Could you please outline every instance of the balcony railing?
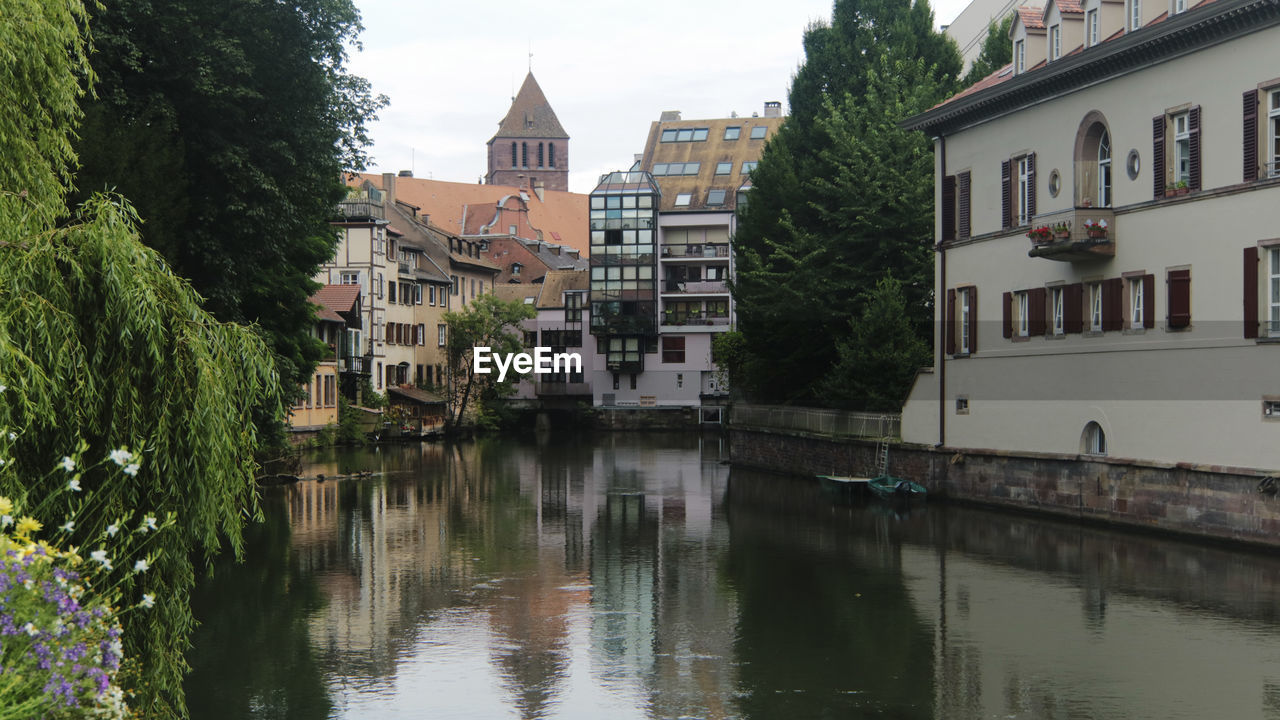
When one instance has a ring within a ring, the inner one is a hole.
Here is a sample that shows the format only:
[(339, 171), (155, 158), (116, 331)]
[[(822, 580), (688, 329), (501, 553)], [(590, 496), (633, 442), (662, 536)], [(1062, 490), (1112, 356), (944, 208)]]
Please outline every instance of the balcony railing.
[(372, 360), (372, 356), (347, 356), (342, 359), (341, 372), (367, 375), (371, 374)]
[(359, 200), (347, 200), (339, 202), (336, 209), (336, 213), (340, 218), (348, 220), (371, 219), (386, 219), (382, 203), (361, 199)]
[(1065, 236), (1052, 238), (1046, 241), (1036, 242), (1029, 251), (1029, 256), (1068, 262), (1090, 262), (1105, 261), (1115, 255), (1117, 229), (1114, 212), (1111, 208), (1080, 207), (1036, 216), (1031, 226), (1033, 229), (1046, 227), (1051, 230), (1066, 226)]
[(398, 261), (398, 270), (400, 274), (405, 275), (411, 275), (411, 266), (409, 262), (405, 261)]
[(667, 280), (664, 284), (664, 293), (700, 294), (728, 294), (726, 281), (691, 281)]
[(729, 258), (729, 246), (725, 244), (704, 244), (702, 245), (663, 245), (661, 253), (663, 258), (674, 259), (686, 258), (690, 259), (699, 258)]
[(689, 314), (684, 316), (678, 315), (668, 315), (663, 318), (663, 324), (666, 326), (726, 326), (730, 323), (728, 316), (715, 316), (705, 317), (699, 314)]

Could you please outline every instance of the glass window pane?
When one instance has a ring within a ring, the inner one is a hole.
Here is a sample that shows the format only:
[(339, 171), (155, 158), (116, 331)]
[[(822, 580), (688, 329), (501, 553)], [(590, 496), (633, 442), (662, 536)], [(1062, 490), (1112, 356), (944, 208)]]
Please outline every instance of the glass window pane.
[(693, 131), (692, 129), (679, 129), (677, 136), (677, 140), (681, 142), (687, 142), (692, 139)]
[(677, 137), (677, 131), (673, 129), (663, 130), (661, 142), (671, 142), (676, 141)]
[(700, 129), (694, 129), (693, 134), (692, 141), (705, 141), (708, 136), (708, 130), (704, 128)]
[(767, 126), (756, 126), (752, 128), (750, 137), (753, 139), (762, 139), (766, 137), (767, 130)]

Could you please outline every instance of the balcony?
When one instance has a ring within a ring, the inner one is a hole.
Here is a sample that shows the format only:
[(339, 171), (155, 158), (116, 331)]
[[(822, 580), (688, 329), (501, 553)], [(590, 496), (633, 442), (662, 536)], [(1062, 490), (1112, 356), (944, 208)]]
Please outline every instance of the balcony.
[(410, 263), (402, 260), (403, 261), (398, 261), (398, 271), (400, 275), (405, 275), (407, 276), (412, 275), (412, 269)]
[(667, 314), (663, 319), (663, 328), (726, 327), (731, 323), (727, 316), (705, 316), (699, 313), (691, 313), (687, 315)]
[(372, 361), (372, 356), (347, 356), (342, 359), (341, 368), (341, 372), (362, 375), (371, 375)]
[(707, 281), (692, 281), (666, 280), (663, 289), (664, 294), (707, 295), (729, 294), (726, 282), (721, 280)]
[(335, 211), (338, 218), (349, 221), (370, 220), (380, 220), (385, 219), (383, 204), (364, 199), (346, 200), (338, 203)]
[[(1063, 226), (1067, 229), (1066, 236), (1035, 244), (1027, 254), (1031, 257), (1037, 257), (1064, 262), (1099, 262), (1111, 259), (1115, 254), (1117, 229), (1113, 210), (1109, 208), (1080, 207), (1037, 216), (1032, 223), (1032, 228), (1053, 228)], [(1088, 226), (1097, 223), (1105, 223), (1105, 232), (1091, 231)]]
[(663, 245), (661, 249), (661, 256), (664, 260), (671, 259), (714, 259), (718, 258), (729, 259), (729, 245), (721, 243), (709, 243), (698, 245)]

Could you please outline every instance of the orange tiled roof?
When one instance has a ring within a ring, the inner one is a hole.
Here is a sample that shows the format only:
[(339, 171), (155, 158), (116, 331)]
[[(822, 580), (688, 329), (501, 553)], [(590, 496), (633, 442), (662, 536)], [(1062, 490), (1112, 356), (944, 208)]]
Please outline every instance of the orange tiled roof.
[(1083, 9), (1081, 3), (1077, 0), (1054, 0), (1061, 14), (1083, 14)]
[(324, 285), (310, 298), (310, 302), (318, 307), (316, 316), (319, 320), (344, 323), (348, 321), (338, 313), (355, 313), (358, 308), (360, 285)]
[(1043, 12), (1044, 8), (1033, 6), (1021, 6), (1016, 9), (1020, 19), (1024, 27), (1028, 29), (1044, 29)]
[[(509, 195), (521, 193), (523, 189), (510, 186), (450, 182), (420, 178), (396, 177), (396, 200), (416, 206), (430, 217), (431, 224), (454, 236), (466, 234), (465, 217), (482, 205), (490, 206), (487, 212), (491, 218), (499, 202)], [(588, 195), (547, 189), (540, 200), (536, 194), (526, 190), (530, 225), (546, 234), (560, 236), (557, 242), (579, 250), (585, 258), (589, 252)], [(347, 182), (350, 186), (359, 187), (365, 180), (382, 190), (382, 175), (363, 172)]]

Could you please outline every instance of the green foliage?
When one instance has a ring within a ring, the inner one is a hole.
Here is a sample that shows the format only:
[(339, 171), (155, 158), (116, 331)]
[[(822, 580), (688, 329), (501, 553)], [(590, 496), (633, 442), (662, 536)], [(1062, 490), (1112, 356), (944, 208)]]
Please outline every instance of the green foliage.
[(92, 64), (99, 78), (95, 97), (84, 101), (85, 120), (77, 147), (82, 167), (76, 181), (83, 194), (109, 189), (129, 197), (144, 220), (142, 235), (206, 300), (205, 308), (224, 321), (258, 323), (276, 355), (282, 383), (290, 388), (305, 382), (325, 348), (311, 336), (312, 312), (307, 300), (316, 287), (311, 278), (335, 250), (336, 237), (328, 222), (335, 202), (344, 196), (340, 173), (364, 168), (367, 125), (387, 100), (371, 95), (367, 82), (346, 72), (347, 49), (360, 32), (359, 16), (351, 0), (305, 0), (289, 3), (248, 0), (113, 0), (94, 10), (90, 22), (96, 44)]
[(1010, 32), (1014, 16), (1012, 12), (999, 22), (990, 24), (979, 55), (964, 78), (961, 84), (966, 87), (971, 86), (1012, 61), (1012, 43)]
[(865, 300), (862, 315), (850, 323), (851, 333), (838, 345), (838, 362), (823, 383), (823, 391), (840, 407), (858, 410), (882, 412), (899, 412), (905, 401), (918, 369), (930, 361), (930, 347), (921, 340), (919, 330), (910, 322), (901, 283), (891, 277), (881, 278)]
[(748, 365), (751, 361), (744, 335), (736, 329), (727, 332), (714, 334), (712, 338), (712, 359), (716, 366), (717, 379), (722, 388), (735, 389), (743, 385), (748, 373)]
[(952, 41), (932, 30), (932, 15), (926, 3), (903, 0), (838, 0), (831, 25), (811, 26), (805, 37), (806, 61), (797, 74), (790, 93), (792, 115), (768, 144), (752, 177), (751, 202), (741, 211), (735, 241), (739, 263), (733, 290), (738, 303), (738, 319), (749, 361), (743, 363), (747, 389), (760, 402), (830, 403), (820, 388), (821, 380), (837, 362), (837, 345), (850, 334), (849, 319), (861, 316), (871, 287), (888, 274), (902, 279), (908, 317), (926, 338), (932, 300), (933, 162), (930, 142), (921, 133), (900, 129), (897, 123), (936, 104), (952, 92), (961, 61)]
[[(482, 404), (491, 404), (511, 391), (499, 388), (497, 372), (474, 374), (472, 360), (474, 347), (489, 347), (494, 354), (520, 353), (524, 350), (520, 327), (521, 321), (535, 317), (536, 313), (533, 307), (518, 301), (503, 301), (491, 294), (484, 294), (476, 298), (461, 311), (444, 313), (444, 319), (447, 325), (447, 361), (453, 381), (449, 384), (447, 398), (449, 411), (446, 426), (446, 432), (453, 432), (463, 421), (468, 404), (475, 398), (479, 398)], [(520, 376), (509, 369), (503, 384), (513, 386)]]
[(368, 377), (363, 377), (360, 384), (360, 398), (363, 406), (372, 409), (382, 409), (387, 407), (388, 403), (387, 398), (383, 395), (378, 393), (374, 390), (372, 380)]
[[(0, 376), (6, 390), (0, 400), (0, 427), (19, 430), (5, 474), (0, 477), (0, 492), (19, 499), (48, 497), (57, 489), (56, 480), (40, 479), (79, 437), (88, 441), (87, 458), (105, 458), (112, 449), (130, 447), (142, 458), (136, 476), (107, 478), (101, 470), (86, 470), (81, 482), (96, 493), (97, 510), (75, 529), (75, 541), (96, 537), (107, 524), (140, 512), (176, 518), (175, 532), (167, 534), (150, 578), (159, 601), (150, 616), (126, 622), (126, 649), (143, 661), (141, 711), (180, 714), (186, 638), (193, 624), (187, 601), (199, 555), (210, 558), (226, 544), (239, 553), (245, 519), (257, 516), (253, 454), (257, 442), (250, 408), (263, 407), (282, 412), (272, 357), (257, 334), (246, 328), (217, 322), (201, 309), (198, 296), (137, 238), (133, 211), (119, 199), (95, 198), (83, 207), (76, 223), (54, 229), (31, 222), (28, 202), (0, 195)], [(58, 525), (72, 508), (53, 502), (37, 520)], [(126, 598), (137, 601), (130, 578), (120, 578)]]
[(355, 445), (362, 444), (366, 438), (361, 422), (361, 412), (353, 407), (344, 397), (339, 397), (339, 422), (336, 436), (334, 440), (337, 444), (348, 445)]

